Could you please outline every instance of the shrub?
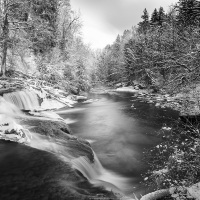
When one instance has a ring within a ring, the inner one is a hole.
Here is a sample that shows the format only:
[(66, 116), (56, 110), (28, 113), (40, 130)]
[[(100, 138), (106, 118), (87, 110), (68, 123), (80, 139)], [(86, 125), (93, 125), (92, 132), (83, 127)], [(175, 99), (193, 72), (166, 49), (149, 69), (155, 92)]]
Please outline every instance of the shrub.
[(199, 123), (192, 124), (188, 121), (185, 123), (179, 120), (173, 128), (169, 131), (162, 130), (158, 133), (163, 139), (162, 143), (153, 148), (145, 153), (145, 158), (149, 161), (147, 161), (150, 166), (150, 169), (146, 175), (145, 173), (145, 184), (152, 187), (152, 184), (156, 189), (160, 189), (174, 187), (187, 187), (199, 182), (200, 182), (200, 134)]

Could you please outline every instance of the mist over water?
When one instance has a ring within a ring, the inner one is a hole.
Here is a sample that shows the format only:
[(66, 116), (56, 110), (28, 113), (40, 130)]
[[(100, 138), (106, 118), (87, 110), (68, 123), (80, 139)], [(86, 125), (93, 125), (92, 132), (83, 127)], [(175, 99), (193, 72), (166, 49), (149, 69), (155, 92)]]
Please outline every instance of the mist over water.
[[(102, 180), (115, 184), (115, 186), (120, 188), (125, 194), (129, 195), (133, 193), (140, 194), (145, 193), (146, 188), (139, 183), (142, 179), (141, 174), (148, 170), (148, 166), (143, 161), (143, 152), (145, 148), (149, 148), (161, 141), (161, 139), (156, 136), (156, 132), (162, 128), (163, 124), (170, 126), (178, 116), (177, 113), (171, 110), (156, 108), (154, 104), (149, 104), (138, 100), (130, 94), (120, 93), (115, 93), (117, 94), (91, 95), (91, 98), (98, 99), (100, 100), (87, 105), (79, 104), (77, 109), (72, 112), (67, 112), (63, 111), (59, 113), (61, 117), (73, 120), (78, 120), (70, 124), (73, 134), (83, 138), (91, 142), (92, 147), (101, 163), (105, 171), (100, 170), (102, 173)], [(115, 177), (120, 178), (117, 180), (112, 180), (112, 176), (105, 172), (108, 170), (110, 174), (115, 173)], [(130, 108), (133, 103), (134, 99), (134, 109)]]

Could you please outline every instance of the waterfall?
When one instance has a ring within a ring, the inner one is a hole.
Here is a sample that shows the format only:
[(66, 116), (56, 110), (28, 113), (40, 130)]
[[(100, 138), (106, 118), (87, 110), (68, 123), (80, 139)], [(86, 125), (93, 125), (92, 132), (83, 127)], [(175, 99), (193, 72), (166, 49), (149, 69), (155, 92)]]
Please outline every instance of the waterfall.
[(5, 100), (15, 105), (20, 109), (27, 110), (32, 110), (37, 108), (41, 105), (39, 105), (39, 101), (37, 95), (34, 91), (22, 90), (24, 91), (20, 91), (4, 94), (3, 96)]
[(15, 117), (22, 117), (23, 115), (19, 109), (13, 104), (7, 101), (2, 97), (0, 95), (0, 140), (7, 140), (16, 142), (21, 143), (26, 143), (30, 141), (29, 135), (30, 136), (32, 137), (31, 133), (28, 130), (23, 128), (15, 119)]
[(129, 183), (129, 179), (123, 177), (118, 174), (108, 170), (103, 167), (96, 155), (95, 152), (93, 152), (94, 156), (94, 161), (95, 162), (91, 163), (88, 158), (84, 156), (77, 158), (71, 160), (72, 164), (73, 167), (79, 171), (93, 184), (97, 186), (102, 186), (109, 190), (115, 191), (117, 192), (121, 192), (120, 189), (124, 190), (125, 191), (128, 187)]

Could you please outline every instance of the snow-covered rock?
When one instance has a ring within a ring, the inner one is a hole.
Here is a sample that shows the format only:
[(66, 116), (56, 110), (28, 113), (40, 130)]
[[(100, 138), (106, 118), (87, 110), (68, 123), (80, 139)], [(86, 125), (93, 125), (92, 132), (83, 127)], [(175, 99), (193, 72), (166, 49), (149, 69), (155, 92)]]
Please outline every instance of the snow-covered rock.
[(162, 127), (162, 130), (170, 131), (172, 128), (170, 127)]
[(14, 120), (14, 117), (18, 116), (16, 117), (22, 116), (22, 114), (20, 110), (14, 105), (6, 101), (5, 100), (2, 96), (0, 99), (0, 139), (12, 141), (21, 143), (25, 143), (30, 141), (30, 138), (29, 138), (31, 135), (29, 131), (24, 129), (21, 125)]
[(117, 88), (116, 91), (121, 92), (129, 92), (134, 93), (140, 91), (138, 90), (133, 87), (123, 87), (121, 88)]
[(187, 189), (188, 193), (194, 198), (196, 199), (194, 200), (200, 200), (200, 183), (198, 183), (188, 188)]

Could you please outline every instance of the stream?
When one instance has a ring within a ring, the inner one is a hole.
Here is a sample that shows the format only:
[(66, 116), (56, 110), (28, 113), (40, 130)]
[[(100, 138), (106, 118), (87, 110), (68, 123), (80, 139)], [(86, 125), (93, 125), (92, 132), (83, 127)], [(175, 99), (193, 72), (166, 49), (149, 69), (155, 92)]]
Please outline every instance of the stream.
[(155, 103), (148, 103), (138, 99), (129, 93), (120, 93), (112, 92), (114, 93), (100, 94), (90, 94), (89, 97), (95, 100), (89, 104), (79, 103), (72, 109), (62, 109), (59, 113), (70, 125), (73, 134), (90, 142), (92, 147), (103, 167), (111, 173), (115, 173), (115, 179), (107, 174), (106, 180), (117, 186), (127, 195), (135, 194), (137, 195), (144, 194), (148, 192), (146, 187), (140, 183), (143, 179), (141, 175), (148, 170), (148, 166), (143, 159), (143, 154), (144, 150), (152, 147), (159, 143), (161, 140), (156, 133), (164, 126), (171, 126), (178, 117), (178, 113), (170, 109), (163, 109), (155, 107)]

